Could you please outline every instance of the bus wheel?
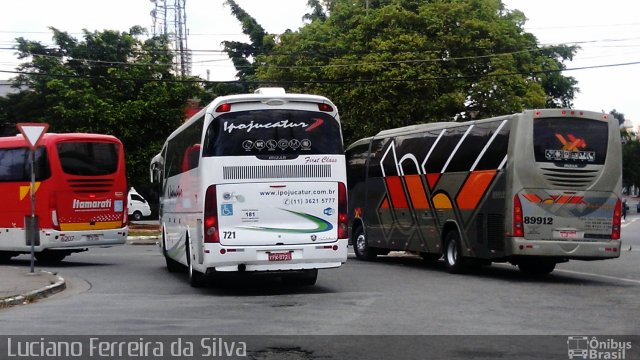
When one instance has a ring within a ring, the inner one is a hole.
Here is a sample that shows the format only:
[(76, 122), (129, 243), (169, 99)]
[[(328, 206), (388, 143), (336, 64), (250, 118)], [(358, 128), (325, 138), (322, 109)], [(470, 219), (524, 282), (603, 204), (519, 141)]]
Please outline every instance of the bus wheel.
[(0, 251), (0, 263), (5, 263), (9, 261), (14, 255), (14, 253), (6, 251)]
[(287, 275), (283, 276), (283, 281), (286, 285), (299, 286), (310, 286), (315, 285), (317, 280), (318, 270), (316, 269), (309, 269), (300, 274), (295, 274)]
[(465, 268), (464, 259), (461, 253), (461, 242), (460, 237), (457, 231), (449, 231), (445, 237), (445, 251), (444, 255), (445, 265), (446, 270), (451, 273), (460, 273), (464, 272)]
[(179, 272), (184, 270), (182, 269), (184, 269), (180, 263), (170, 257), (166, 249), (166, 241), (164, 236), (164, 232), (163, 230), (162, 248), (162, 252), (165, 259), (166, 265), (168, 272), (173, 273)]
[(355, 239), (354, 244), (354, 251), (357, 258), (361, 260), (372, 260), (376, 258), (377, 254), (376, 250), (368, 246), (366, 237), (365, 236), (362, 227), (358, 227), (355, 231), (354, 238)]
[(534, 276), (540, 276), (547, 275), (554, 271), (556, 264), (556, 262), (550, 260), (540, 259), (528, 259), (522, 261), (518, 263), (518, 267), (520, 271), (524, 274)]
[(192, 287), (196, 287), (196, 288), (204, 286), (205, 278), (204, 276), (205, 275), (193, 268), (193, 262), (191, 258), (190, 249), (190, 243), (187, 239), (186, 245), (185, 243), (187, 260), (188, 269), (189, 283)]
[(39, 262), (46, 263), (58, 263), (62, 261), (68, 254), (68, 253), (64, 251), (46, 250), (41, 251), (43, 252), (39, 252), (35, 253), (35, 257)]

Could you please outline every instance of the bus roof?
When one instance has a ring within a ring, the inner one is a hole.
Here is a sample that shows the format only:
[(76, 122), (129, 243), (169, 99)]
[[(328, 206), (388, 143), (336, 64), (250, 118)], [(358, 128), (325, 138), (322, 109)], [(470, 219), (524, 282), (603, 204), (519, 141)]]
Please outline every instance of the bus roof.
[(330, 100), (323, 96), (318, 95), (286, 93), (282, 91), (265, 91), (265, 89), (259, 89), (260, 92), (222, 96), (217, 98), (208, 105), (208, 111), (213, 112), (218, 105), (222, 103), (227, 103), (256, 102), (268, 104), (269, 101), (276, 101), (278, 100), (286, 102), (301, 102), (322, 103), (331, 104), (335, 109), (335, 105)]
[[(88, 133), (45, 133), (40, 140), (40, 145), (43, 145), (47, 143), (54, 143), (59, 141), (74, 140), (86, 140), (88, 139), (93, 140), (114, 142), (121, 143), (119, 139), (111, 135)], [(22, 134), (18, 134), (18, 135), (6, 137), (0, 137), (0, 147), (6, 148), (9, 147), (16, 147), (29, 146), (28, 142)]]

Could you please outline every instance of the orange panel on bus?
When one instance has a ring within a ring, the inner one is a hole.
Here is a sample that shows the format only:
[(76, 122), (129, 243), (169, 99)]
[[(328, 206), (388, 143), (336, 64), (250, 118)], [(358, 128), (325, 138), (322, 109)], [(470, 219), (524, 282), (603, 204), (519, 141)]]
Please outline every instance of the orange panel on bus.
[(421, 179), (419, 175), (406, 175), (405, 178), (410, 198), (414, 209), (428, 209), (429, 205)]

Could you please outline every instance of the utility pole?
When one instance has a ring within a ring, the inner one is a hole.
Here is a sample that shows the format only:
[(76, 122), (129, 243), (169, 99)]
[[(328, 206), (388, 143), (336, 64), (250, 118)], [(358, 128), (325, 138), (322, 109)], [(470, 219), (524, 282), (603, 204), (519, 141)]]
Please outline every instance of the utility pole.
[(192, 54), (187, 45), (188, 30), (186, 24), (186, 0), (149, 0), (154, 4), (154, 8), (150, 13), (153, 24), (152, 36), (166, 36), (175, 52), (174, 59), (174, 73), (184, 76), (190, 75), (192, 70)]

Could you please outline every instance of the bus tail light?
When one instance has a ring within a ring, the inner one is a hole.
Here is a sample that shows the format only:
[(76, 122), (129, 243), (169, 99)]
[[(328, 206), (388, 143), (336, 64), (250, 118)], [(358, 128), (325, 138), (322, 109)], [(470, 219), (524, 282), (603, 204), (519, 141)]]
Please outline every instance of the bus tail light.
[(204, 210), (204, 243), (219, 243), (220, 240), (219, 235), (218, 225), (217, 204), (217, 194), (215, 185), (210, 185), (207, 189), (205, 197)]
[(513, 231), (512, 235), (515, 237), (524, 237), (523, 218), (522, 208), (520, 200), (518, 195), (515, 194), (513, 204)]
[(332, 112), (334, 110), (332, 106), (328, 104), (324, 103), (320, 103), (319, 105), (318, 103), (318, 107), (320, 111), (328, 112)]
[(615, 205), (612, 222), (612, 226), (611, 239), (614, 240), (618, 240), (620, 239), (621, 227), (622, 204), (620, 199), (618, 199)]
[(49, 206), (51, 217), (52, 228), (55, 230), (61, 230), (58, 218), (57, 211), (57, 203), (56, 196), (55, 192), (51, 192), (50, 195), (49, 202)]
[(338, 185), (338, 238), (341, 239), (348, 238), (348, 230), (347, 197), (346, 186), (344, 182), (339, 182)]
[(231, 104), (227, 103), (222, 103), (217, 107), (215, 111), (219, 113), (225, 112), (229, 112), (231, 109)]

